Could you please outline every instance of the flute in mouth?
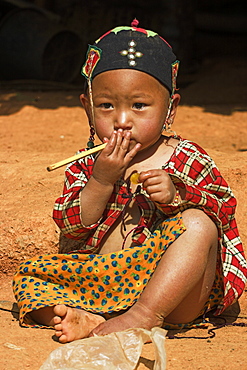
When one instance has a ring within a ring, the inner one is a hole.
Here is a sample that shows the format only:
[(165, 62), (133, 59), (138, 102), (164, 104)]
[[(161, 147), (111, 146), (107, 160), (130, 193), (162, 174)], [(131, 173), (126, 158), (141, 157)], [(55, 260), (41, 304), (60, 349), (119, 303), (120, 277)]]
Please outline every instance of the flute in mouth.
[(68, 164), (72, 162), (87, 156), (97, 152), (103, 150), (107, 144), (108, 143), (105, 143), (88, 150), (86, 150), (80, 153), (68, 158), (53, 164), (47, 167), (48, 172), (49, 171), (52, 171), (63, 166)]

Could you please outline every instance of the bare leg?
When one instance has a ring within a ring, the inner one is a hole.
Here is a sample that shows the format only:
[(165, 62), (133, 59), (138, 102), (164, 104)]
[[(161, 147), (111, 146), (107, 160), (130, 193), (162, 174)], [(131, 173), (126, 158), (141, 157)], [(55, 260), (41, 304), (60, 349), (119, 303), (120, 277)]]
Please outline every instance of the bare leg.
[(155, 326), (162, 326), (164, 320), (173, 323), (185, 323), (194, 320), (198, 315), (208, 298), (215, 278), (218, 240), (217, 228), (213, 222), (203, 211), (194, 209), (183, 211), (183, 220), (187, 230), (170, 246), (163, 256), (157, 268), (148, 284), (136, 304), (123, 314), (117, 317), (111, 319), (101, 324), (92, 331), (90, 335), (94, 334), (103, 335), (133, 327), (139, 327), (150, 329)]
[(87, 337), (92, 330), (105, 320), (102, 316), (88, 312), (83, 310), (72, 308), (62, 304), (50, 307), (45, 307), (31, 312), (30, 315), (34, 321), (40, 324), (47, 326), (53, 326), (55, 330), (55, 334), (59, 339), (60, 343), (65, 343), (80, 339)]

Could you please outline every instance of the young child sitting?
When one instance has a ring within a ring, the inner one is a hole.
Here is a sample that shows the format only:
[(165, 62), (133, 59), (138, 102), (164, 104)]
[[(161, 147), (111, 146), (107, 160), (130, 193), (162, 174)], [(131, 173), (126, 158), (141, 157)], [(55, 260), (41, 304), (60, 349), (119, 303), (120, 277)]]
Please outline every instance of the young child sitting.
[(66, 254), (43, 255), (26, 261), (21, 264), (14, 278), (14, 291), (20, 310), (20, 323), (24, 326), (52, 326), (60, 342), (64, 343), (96, 334), (101, 335), (136, 327), (150, 329), (156, 326), (168, 328), (192, 326), (194, 320), (211, 310), (217, 315), (239, 298), (243, 291), (246, 279), (246, 262), (235, 219), (236, 201), (229, 187), (212, 160), (205, 151), (196, 144), (171, 133), (170, 128), (174, 121), (180, 97), (176, 92), (176, 81), (178, 62), (169, 44), (157, 34), (151, 31), (139, 28), (136, 22), (129, 27), (118, 27), (108, 32), (90, 46), (82, 72), (88, 84), (80, 99), (87, 113), (91, 134), (88, 146), (93, 146), (94, 133), (106, 146), (101, 152), (76, 161), (67, 166), (63, 194), (57, 199), (54, 209), (54, 219), (65, 237), (80, 240), (80, 249)]

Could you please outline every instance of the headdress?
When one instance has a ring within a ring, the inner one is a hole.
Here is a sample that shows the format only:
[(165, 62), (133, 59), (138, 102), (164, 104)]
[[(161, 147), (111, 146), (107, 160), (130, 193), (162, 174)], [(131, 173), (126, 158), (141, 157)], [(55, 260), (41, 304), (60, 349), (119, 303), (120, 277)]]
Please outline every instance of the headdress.
[(155, 32), (143, 29), (138, 27), (138, 21), (134, 20), (129, 27), (125, 26), (117, 27), (109, 31), (95, 41), (95, 45), (89, 45), (85, 64), (83, 65), (81, 73), (88, 81), (92, 81), (95, 76), (106, 71), (120, 69), (135, 69), (149, 74), (161, 82), (169, 91), (172, 97), (176, 88), (176, 80), (179, 63), (169, 44), (160, 36)]

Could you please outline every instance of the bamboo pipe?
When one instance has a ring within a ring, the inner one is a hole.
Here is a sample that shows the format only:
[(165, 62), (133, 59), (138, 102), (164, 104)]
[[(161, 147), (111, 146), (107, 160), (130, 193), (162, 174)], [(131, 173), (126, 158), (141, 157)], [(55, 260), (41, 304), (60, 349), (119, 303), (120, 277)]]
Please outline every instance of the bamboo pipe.
[(52, 171), (63, 166), (68, 164), (72, 162), (87, 156), (102, 150), (105, 148), (106, 144), (107, 143), (105, 143), (88, 150), (87, 150), (73, 156), (58, 162), (51, 165), (47, 167), (48, 172), (49, 171)]

